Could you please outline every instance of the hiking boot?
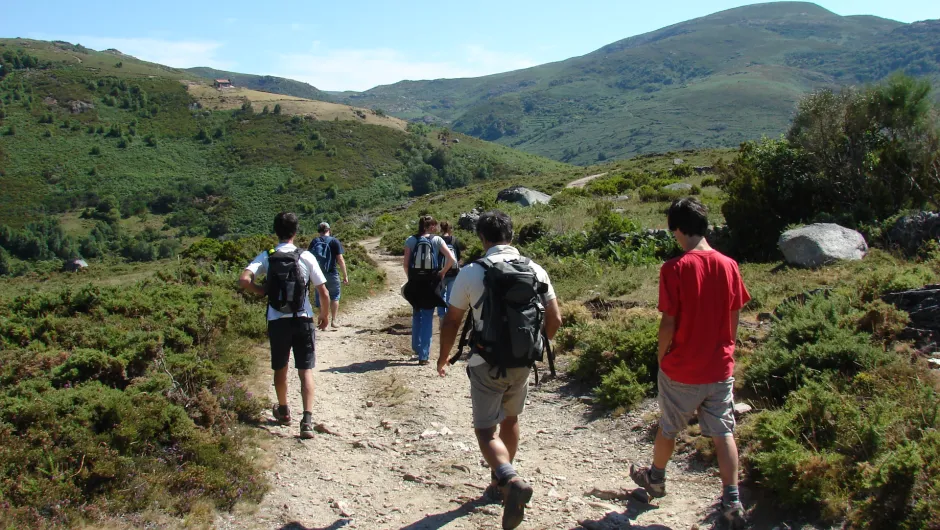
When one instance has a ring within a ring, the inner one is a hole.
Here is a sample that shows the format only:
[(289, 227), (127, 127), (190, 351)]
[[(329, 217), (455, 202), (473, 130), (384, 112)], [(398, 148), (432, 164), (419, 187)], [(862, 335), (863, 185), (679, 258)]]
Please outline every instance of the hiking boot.
[(313, 425), (312, 418), (304, 418), (300, 424), (300, 439), (309, 439), (314, 437), (314, 429)]
[(661, 498), (666, 495), (665, 480), (659, 482), (655, 482), (651, 479), (650, 472), (650, 467), (645, 467), (637, 468), (631, 464), (630, 472), (630, 476), (634, 483), (645, 489), (650, 496), (656, 498)]
[(721, 509), (723, 518), (728, 522), (729, 527), (733, 530), (743, 530), (746, 525), (744, 507), (740, 501), (734, 501), (729, 503), (721, 502)]
[(279, 405), (275, 405), (273, 409), (273, 414), (274, 420), (280, 425), (285, 426), (291, 424), (291, 418), (289, 410), (286, 406), (284, 409), (284, 413), (281, 413)]
[(524, 518), (526, 504), (531, 500), (533, 493), (532, 487), (520, 477), (515, 476), (502, 488), (505, 492), (504, 497), (504, 509), (502, 521), (502, 529), (507, 530), (514, 529), (521, 524)]
[(418, 365), (423, 366), (428, 365), (430, 362), (430, 360), (424, 359), (425, 360), (420, 360), (418, 361)]

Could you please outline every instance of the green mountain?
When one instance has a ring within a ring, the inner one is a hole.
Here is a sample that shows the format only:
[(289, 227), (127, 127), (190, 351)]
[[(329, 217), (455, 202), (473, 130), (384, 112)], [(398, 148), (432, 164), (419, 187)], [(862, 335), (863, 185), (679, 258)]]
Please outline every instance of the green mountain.
[(289, 95), (309, 99), (323, 101), (333, 101), (332, 97), (328, 94), (307, 83), (294, 80), (266, 75), (255, 75), (224, 71), (205, 67), (186, 68), (186, 71), (198, 77), (211, 80), (218, 79), (229, 79), (236, 86), (272, 93)]
[(250, 101), (222, 110), (208, 110), (192, 92), (206, 83), (191, 73), (142, 61), (116, 52), (98, 52), (73, 44), (0, 38), (0, 222), (15, 228), (52, 214), (64, 219), (135, 220), (178, 236), (269, 233), (271, 216), (282, 209), (298, 210), (309, 224), (321, 218), (335, 220), (355, 215), (359, 209), (402, 199), (412, 192), (413, 174), (420, 173), (425, 191), (464, 185), (472, 179), (555, 172), (571, 166), (464, 135), (441, 134), (426, 127), (399, 128), (341, 119), (318, 120), (308, 116), (252, 108)]
[(396, 116), (446, 124), (455, 130), (534, 153), (583, 165), (609, 158), (621, 158), (640, 153), (695, 148), (729, 146), (764, 135), (776, 136), (784, 131), (799, 97), (813, 89), (880, 79), (895, 70), (940, 78), (940, 22), (906, 24), (870, 16), (842, 17), (811, 3), (779, 2), (732, 9), (612, 43), (587, 55), (531, 68), (478, 78), (406, 81), (361, 92), (333, 94), (337, 99), (353, 105), (377, 108)]

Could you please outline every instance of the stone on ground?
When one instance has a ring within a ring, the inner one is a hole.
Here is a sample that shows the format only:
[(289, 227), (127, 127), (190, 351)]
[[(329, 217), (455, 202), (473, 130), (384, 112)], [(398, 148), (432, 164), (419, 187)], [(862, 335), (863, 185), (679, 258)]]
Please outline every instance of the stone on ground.
[(869, 250), (864, 238), (859, 232), (831, 223), (818, 223), (783, 232), (778, 241), (778, 246), (782, 252), (787, 263), (796, 266), (809, 268), (818, 267), (844, 260), (862, 260)]
[(685, 183), (679, 182), (681, 183), (676, 183), (665, 186), (661, 189), (672, 191), (690, 191), (693, 187), (690, 183)]
[(520, 186), (514, 186), (503, 190), (497, 194), (497, 202), (510, 202), (518, 204), (525, 207), (532, 206), (536, 204), (547, 204), (551, 201), (551, 196), (541, 192)]

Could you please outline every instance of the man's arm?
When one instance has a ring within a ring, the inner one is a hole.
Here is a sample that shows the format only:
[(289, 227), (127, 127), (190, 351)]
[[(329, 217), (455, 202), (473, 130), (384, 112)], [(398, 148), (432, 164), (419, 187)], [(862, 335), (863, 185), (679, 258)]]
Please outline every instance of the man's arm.
[(343, 284), (349, 284), (349, 278), (347, 269), (344, 257), (341, 253), (337, 257), (337, 262), (339, 265), (343, 275)]
[(731, 312), (730, 316), (731, 326), (731, 337), (732, 341), (736, 343), (737, 339), (737, 334), (739, 326), (740, 318), (740, 310), (736, 310)]
[(404, 247), (403, 260), (402, 262), (403, 266), (404, 272), (407, 278), (409, 270), (411, 253), (410, 249), (407, 245)]
[(446, 376), (446, 369), (448, 364), (449, 356), (459, 333), (460, 325), (466, 312), (466, 310), (450, 305), (444, 319), (441, 324), (440, 333), (440, 349), (439, 358), (437, 364), (438, 373), (442, 377)]
[(330, 300), (328, 291), (325, 283), (315, 286), (321, 302), (327, 302), (320, 304), (320, 309), (318, 317), (318, 329), (322, 330), (326, 330), (329, 323), (330, 303), (326, 301)]
[(239, 279), (239, 284), (242, 289), (257, 295), (262, 296), (266, 294), (263, 288), (254, 282), (255, 277), (254, 273), (247, 269), (243, 270)]
[(675, 334), (676, 326), (676, 318), (663, 312), (662, 315), (658, 336), (658, 360), (660, 364), (668, 351), (672, 343)]
[(557, 299), (553, 298), (547, 302), (546, 308), (545, 333), (549, 340), (552, 340), (563, 323)]

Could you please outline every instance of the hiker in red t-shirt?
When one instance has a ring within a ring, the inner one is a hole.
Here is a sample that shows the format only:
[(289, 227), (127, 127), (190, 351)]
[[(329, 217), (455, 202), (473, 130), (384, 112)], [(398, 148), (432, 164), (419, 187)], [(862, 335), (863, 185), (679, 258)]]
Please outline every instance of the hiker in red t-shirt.
[(659, 309), (662, 314), (660, 327), (658, 356), (660, 367), (658, 378), (659, 403), (661, 416), (655, 442), (652, 466), (639, 468), (631, 465), (630, 477), (653, 497), (665, 496), (665, 470), (675, 448), (675, 438), (687, 425), (697, 410), (702, 434), (711, 437), (715, 444), (723, 486), (722, 515), (736, 528), (744, 525), (744, 510), (739, 498), (737, 482), (738, 454), (734, 438), (733, 391), (734, 350), (740, 310), (750, 299), (735, 261), (710, 247), (704, 236), (708, 227), (707, 208), (694, 198), (676, 200), (668, 210), (668, 225), (685, 254), (663, 264), (660, 274)]

